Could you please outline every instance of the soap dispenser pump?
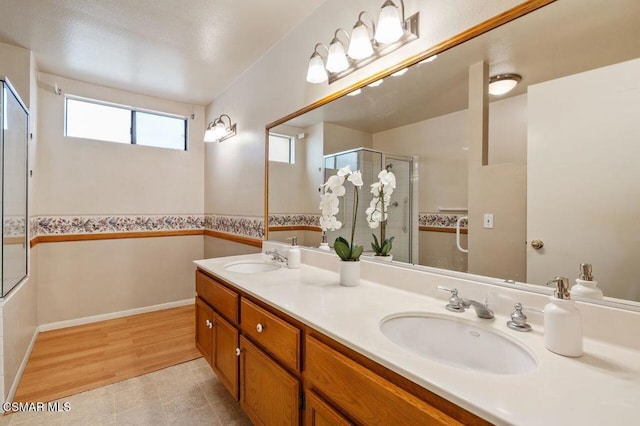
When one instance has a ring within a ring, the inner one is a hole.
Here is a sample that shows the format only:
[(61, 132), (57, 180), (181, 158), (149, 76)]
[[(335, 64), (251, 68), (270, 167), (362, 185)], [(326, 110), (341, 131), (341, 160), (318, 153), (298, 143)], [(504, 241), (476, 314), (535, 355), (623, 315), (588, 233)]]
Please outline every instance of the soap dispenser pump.
[(592, 269), (592, 265), (584, 263), (580, 265), (580, 276), (575, 280), (576, 284), (572, 286), (570, 291), (572, 295), (577, 296), (600, 299), (603, 297), (603, 293), (601, 289), (597, 287), (597, 281), (593, 279)]
[(564, 356), (573, 357), (580, 357), (583, 353), (583, 341), (581, 315), (574, 302), (570, 298), (568, 279), (564, 277), (557, 277), (546, 284), (548, 285), (554, 284), (556, 288), (550, 302), (544, 307), (544, 342), (547, 349), (553, 352)]
[(287, 240), (291, 240), (291, 248), (289, 248), (287, 256), (287, 265), (289, 269), (299, 269), (301, 265), (301, 253), (299, 247), (297, 243), (297, 237), (291, 237)]

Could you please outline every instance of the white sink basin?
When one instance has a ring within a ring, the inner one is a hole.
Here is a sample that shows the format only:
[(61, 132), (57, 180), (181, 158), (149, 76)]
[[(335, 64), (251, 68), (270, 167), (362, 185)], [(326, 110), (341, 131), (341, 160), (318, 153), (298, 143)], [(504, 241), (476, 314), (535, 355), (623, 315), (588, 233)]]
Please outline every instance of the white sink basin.
[(283, 265), (278, 264), (269, 262), (253, 261), (242, 261), (238, 262), (235, 262), (225, 265), (225, 270), (232, 272), (252, 274), (253, 273), (259, 273), (275, 271), (281, 269)]
[(382, 333), (389, 339), (398, 345), (425, 358), (455, 367), (481, 372), (506, 375), (527, 373), (536, 369), (537, 364), (535, 359), (527, 349), (504, 335), (477, 327), (465, 321), (446, 317), (431, 316), (416, 314), (401, 314), (382, 320), (380, 327)]

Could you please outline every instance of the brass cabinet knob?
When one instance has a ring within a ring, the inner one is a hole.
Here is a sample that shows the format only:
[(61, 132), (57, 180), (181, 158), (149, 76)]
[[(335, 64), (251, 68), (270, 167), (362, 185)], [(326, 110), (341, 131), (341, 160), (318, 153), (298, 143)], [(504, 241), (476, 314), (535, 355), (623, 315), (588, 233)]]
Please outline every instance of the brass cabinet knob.
[(531, 241), (531, 246), (535, 249), (537, 250), (543, 248), (544, 246), (544, 241), (535, 239)]

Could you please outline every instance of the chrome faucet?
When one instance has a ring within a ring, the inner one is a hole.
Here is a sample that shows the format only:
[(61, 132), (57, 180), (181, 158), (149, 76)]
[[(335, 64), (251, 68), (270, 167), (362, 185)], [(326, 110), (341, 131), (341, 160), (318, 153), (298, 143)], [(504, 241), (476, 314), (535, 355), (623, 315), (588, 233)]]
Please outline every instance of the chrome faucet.
[(450, 292), (451, 295), (445, 308), (449, 311), (459, 313), (470, 307), (474, 308), (478, 317), (485, 319), (490, 319), (494, 318), (494, 312), (490, 309), (488, 307), (486, 303), (481, 303), (471, 299), (461, 298), (458, 295), (458, 290), (455, 288), (452, 289), (441, 286), (437, 286), (437, 290)]
[(267, 255), (271, 255), (272, 257), (272, 259), (270, 260), (286, 263), (287, 261), (287, 257), (280, 254), (275, 250), (268, 250), (263, 254)]
[(460, 303), (464, 308), (468, 308), (472, 306), (475, 310), (478, 317), (485, 319), (490, 319), (494, 318), (494, 312), (485, 304), (478, 302), (474, 300), (465, 298), (461, 298)]

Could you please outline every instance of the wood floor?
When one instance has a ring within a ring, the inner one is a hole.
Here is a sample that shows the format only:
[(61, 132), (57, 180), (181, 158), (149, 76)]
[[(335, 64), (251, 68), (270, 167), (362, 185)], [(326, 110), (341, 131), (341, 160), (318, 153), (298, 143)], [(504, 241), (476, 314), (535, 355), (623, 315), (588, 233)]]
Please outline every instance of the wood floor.
[(201, 357), (195, 346), (194, 332), (195, 328), (195, 305), (181, 307), (40, 333), (16, 393), (14, 400), (20, 402), (47, 402), (158, 370)]

